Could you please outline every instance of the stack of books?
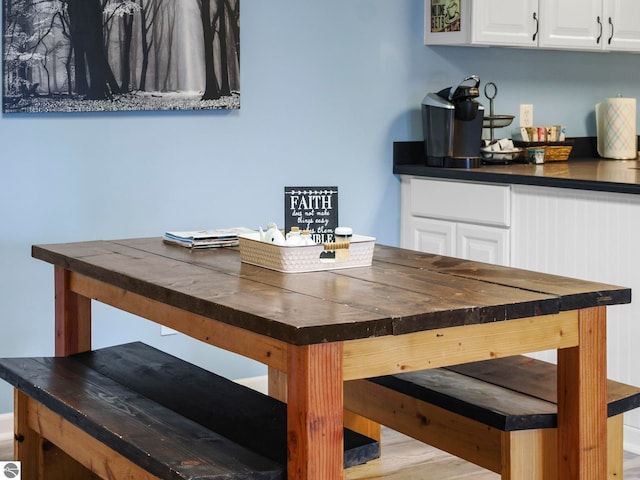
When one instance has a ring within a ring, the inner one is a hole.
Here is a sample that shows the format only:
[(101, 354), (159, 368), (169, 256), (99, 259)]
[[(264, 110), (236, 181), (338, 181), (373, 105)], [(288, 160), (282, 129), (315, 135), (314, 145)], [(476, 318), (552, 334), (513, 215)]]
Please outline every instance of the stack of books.
[(231, 228), (225, 228), (209, 230), (187, 231), (166, 231), (162, 239), (166, 243), (194, 249), (239, 246), (238, 235), (250, 233), (254, 233), (256, 231), (243, 227), (235, 227)]

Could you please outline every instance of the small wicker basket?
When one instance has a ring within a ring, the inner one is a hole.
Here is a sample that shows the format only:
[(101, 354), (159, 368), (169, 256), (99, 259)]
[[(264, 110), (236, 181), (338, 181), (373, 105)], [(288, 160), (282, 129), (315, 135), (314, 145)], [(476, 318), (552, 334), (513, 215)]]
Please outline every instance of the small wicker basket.
[(329, 256), (328, 258), (323, 258), (323, 253), (336, 251), (345, 247), (339, 243), (333, 243), (303, 246), (280, 246), (260, 241), (260, 234), (256, 233), (238, 235), (241, 260), (242, 262), (286, 273), (295, 273), (330, 270), (357, 267), (368, 266), (372, 265), (372, 259), (376, 238), (354, 234), (348, 246), (348, 255), (344, 260), (342, 255)]
[(573, 141), (555, 142), (527, 142), (517, 141), (513, 143), (518, 147), (527, 148), (545, 148), (545, 155), (544, 160), (545, 162), (558, 161), (566, 161), (569, 159), (573, 146)]

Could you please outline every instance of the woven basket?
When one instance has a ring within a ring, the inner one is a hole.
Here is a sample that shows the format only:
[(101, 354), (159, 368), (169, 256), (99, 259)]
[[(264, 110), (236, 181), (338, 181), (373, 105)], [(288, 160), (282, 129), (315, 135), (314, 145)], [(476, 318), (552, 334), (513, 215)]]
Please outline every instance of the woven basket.
[(239, 242), (240, 254), (242, 262), (286, 273), (296, 273), (318, 271), (367, 266), (372, 265), (372, 259), (375, 243), (375, 237), (362, 236), (353, 234), (349, 245), (347, 258), (341, 258), (345, 255), (326, 256), (322, 254), (333, 251), (341, 245), (334, 244), (303, 246), (280, 246), (260, 241), (259, 233), (239, 235)]
[(573, 141), (557, 142), (524, 142), (521, 141), (513, 143), (518, 147), (527, 148), (545, 148), (545, 156), (544, 158), (545, 162), (558, 161), (566, 161), (569, 159), (573, 146)]

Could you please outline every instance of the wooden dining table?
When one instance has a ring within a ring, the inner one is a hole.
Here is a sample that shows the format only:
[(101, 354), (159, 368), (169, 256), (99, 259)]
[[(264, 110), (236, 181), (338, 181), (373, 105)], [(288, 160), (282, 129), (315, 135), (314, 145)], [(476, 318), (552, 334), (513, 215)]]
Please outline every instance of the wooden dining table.
[(196, 250), (164, 244), (161, 238), (92, 241), (32, 246), (32, 256), (54, 265), (55, 305), (55, 353), (60, 357), (91, 349), (91, 302), (98, 301), (177, 330), (193, 338), (266, 364), (271, 372), (282, 372), (287, 394), (288, 479), (330, 480), (343, 479), (343, 382), (352, 380), (557, 348), (558, 378), (558, 477), (567, 480), (600, 480), (606, 477), (606, 356), (606, 306), (631, 302), (631, 292), (628, 288), (446, 257), (376, 244), (371, 266), (306, 273), (282, 273), (241, 262), (238, 248)]

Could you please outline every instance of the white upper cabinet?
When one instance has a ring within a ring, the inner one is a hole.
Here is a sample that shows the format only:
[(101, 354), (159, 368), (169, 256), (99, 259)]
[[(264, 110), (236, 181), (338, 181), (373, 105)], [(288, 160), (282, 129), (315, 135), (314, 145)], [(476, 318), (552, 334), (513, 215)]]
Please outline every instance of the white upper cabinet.
[(537, 46), (536, 34), (538, 26), (537, 18), (538, 0), (425, 0), (425, 44), (442, 44), (446, 45), (459, 44), (484, 45), (522, 46)]
[(603, 38), (603, 48), (606, 50), (631, 51), (640, 52), (640, 0), (608, 0), (605, 4), (604, 13), (603, 17), (606, 18), (605, 31)]
[(539, 0), (541, 23), (539, 46), (547, 48), (588, 49), (593, 50), (602, 49), (603, 38), (605, 34), (602, 8), (603, 0)]
[(636, 0), (540, 0), (541, 31), (539, 45), (548, 48), (559, 48), (612, 51), (640, 51), (640, 1)]
[(425, 44), (440, 44), (487, 45), (599, 51), (629, 51), (640, 52), (640, 0), (425, 0)]
[(471, 31), (472, 43), (476, 44), (518, 46), (537, 46), (537, 34), (539, 26), (538, 15), (538, 0), (525, 0), (521, 1), (507, 0), (484, 0), (472, 3), (472, 26)]

